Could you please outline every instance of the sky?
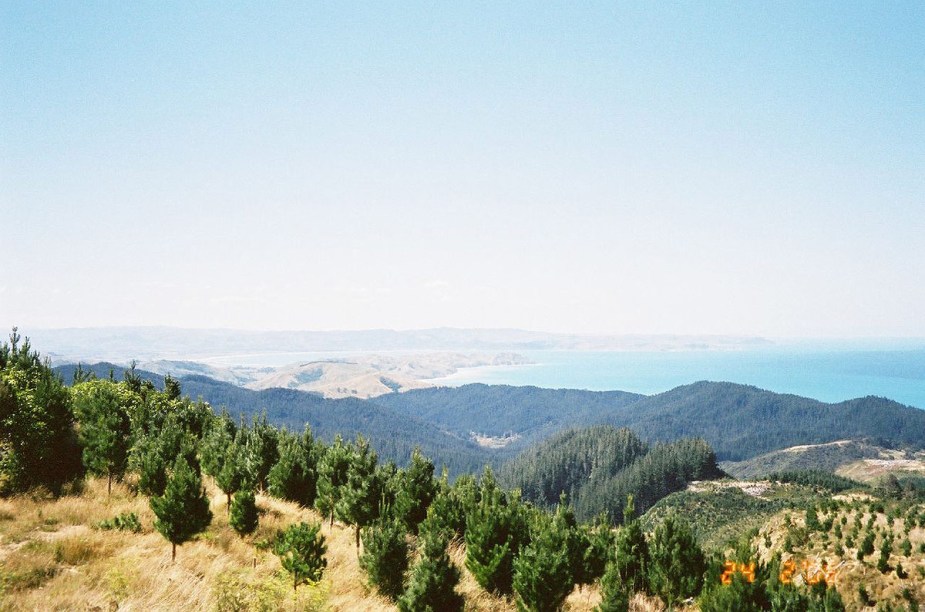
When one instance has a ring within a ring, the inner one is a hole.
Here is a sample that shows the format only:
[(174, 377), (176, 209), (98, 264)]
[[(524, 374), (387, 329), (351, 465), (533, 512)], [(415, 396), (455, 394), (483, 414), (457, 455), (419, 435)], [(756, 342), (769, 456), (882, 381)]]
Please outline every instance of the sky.
[(0, 2), (0, 325), (28, 329), (122, 325), (326, 330), (379, 328), (500, 327), (583, 333), (755, 334), (771, 337), (925, 337), (925, 5), (920, 2), (765, 2), (595, 3), (393, 2), (362, 3), (12, 2)]

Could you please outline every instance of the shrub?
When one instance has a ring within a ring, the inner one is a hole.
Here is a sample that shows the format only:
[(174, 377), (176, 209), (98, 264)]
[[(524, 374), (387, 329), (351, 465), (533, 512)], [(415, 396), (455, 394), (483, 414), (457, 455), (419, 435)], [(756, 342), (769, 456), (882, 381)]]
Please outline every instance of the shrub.
[(320, 524), (309, 524), (302, 522), (278, 533), (274, 546), (274, 553), (279, 556), (283, 567), (293, 576), (293, 588), (295, 591), (300, 583), (313, 582), (319, 581), (327, 564), (325, 538), (320, 532)]
[(239, 534), (243, 536), (254, 532), (258, 525), (259, 518), (253, 491), (246, 490), (238, 493), (234, 496), (232, 504), (229, 522), (233, 529)]
[(123, 513), (112, 518), (104, 520), (98, 523), (97, 527), (102, 530), (109, 530), (128, 531), (134, 533), (139, 533), (142, 529), (140, 521), (137, 515), (133, 512)]

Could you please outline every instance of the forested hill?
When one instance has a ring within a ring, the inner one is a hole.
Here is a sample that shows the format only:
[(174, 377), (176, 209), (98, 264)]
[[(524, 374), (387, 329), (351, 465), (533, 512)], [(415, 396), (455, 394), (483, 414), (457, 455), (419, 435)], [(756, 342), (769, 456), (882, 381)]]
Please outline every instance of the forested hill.
[(524, 448), (561, 430), (604, 423), (617, 415), (623, 415), (625, 409), (646, 397), (639, 394), (617, 391), (600, 392), (569, 389), (549, 389), (527, 386), (470, 384), (459, 387), (443, 387), (422, 389), (376, 397), (372, 401), (407, 415), (413, 415), (466, 438), (473, 432), (493, 437), (501, 437), (513, 434), (517, 439), (511, 445), (509, 450)]
[(610, 420), (611, 425), (630, 427), (645, 440), (669, 441), (684, 437), (701, 437), (711, 444), (720, 460), (742, 460), (774, 450), (805, 444), (815, 444), (847, 439), (862, 439), (887, 448), (925, 448), (925, 410), (908, 407), (887, 399), (872, 396), (831, 404), (793, 395), (779, 394), (749, 386), (730, 383), (698, 382), (642, 399)]
[(540, 505), (552, 506), (564, 492), (575, 506), (576, 515), (582, 520), (589, 520), (604, 512), (612, 523), (622, 522), (624, 504), (628, 496), (634, 496), (636, 511), (643, 513), (668, 494), (684, 489), (690, 481), (720, 478), (723, 474), (717, 466), (714, 451), (701, 439), (683, 439), (649, 448), (629, 429), (616, 429), (610, 426), (598, 426), (562, 432), (526, 451), (503, 466), (499, 474), (500, 481), (506, 486), (520, 489), (525, 498)]

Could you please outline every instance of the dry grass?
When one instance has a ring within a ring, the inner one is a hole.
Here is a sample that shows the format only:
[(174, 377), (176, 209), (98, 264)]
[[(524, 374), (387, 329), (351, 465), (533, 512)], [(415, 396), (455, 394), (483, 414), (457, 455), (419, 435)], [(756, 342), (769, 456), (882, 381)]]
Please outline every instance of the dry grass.
[[(42, 495), (20, 496), (0, 501), (0, 610), (113, 610), (171, 611), (176, 610), (292, 610), (339, 609), (390, 610), (395, 608), (369, 592), (362, 580), (353, 543), (353, 531), (338, 525), (322, 528), (329, 547), (327, 572), (319, 585), (301, 585), (296, 592), (278, 560), (265, 546), (279, 530), (296, 521), (319, 521), (317, 513), (276, 499), (257, 496), (262, 520), (256, 534), (242, 539), (228, 525), (225, 496), (209, 484), (213, 521), (206, 533), (178, 548), (176, 562), (171, 562), (171, 547), (153, 528), (153, 517), (146, 498), (134, 495), (127, 486), (115, 484), (111, 498), (107, 496), (105, 480), (90, 480), (81, 493), (52, 499)], [(141, 534), (96, 529), (97, 523), (127, 511), (136, 513), (142, 524)]]

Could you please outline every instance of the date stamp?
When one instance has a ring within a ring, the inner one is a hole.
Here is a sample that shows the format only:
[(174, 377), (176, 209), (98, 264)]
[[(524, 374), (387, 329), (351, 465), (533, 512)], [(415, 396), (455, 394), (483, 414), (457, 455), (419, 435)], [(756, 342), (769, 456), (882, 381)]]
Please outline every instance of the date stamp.
[[(831, 568), (824, 559), (799, 559), (791, 558), (782, 562), (778, 580), (784, 584), (796, 584), (813, 585), (822, 582), (833, 586), (836, 582), (838, 571), (844, 563), (843, 561)], [(725, 561), (723, 565), (723, 571), (719, 578), (723, 585), (731, 585), (735, 574), (741, 574), (746, 582), (751, 583), (755, 581), (756, 564), (752, 562), (746, 563), (739, 563), (732, 561)]]

